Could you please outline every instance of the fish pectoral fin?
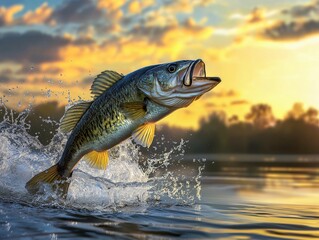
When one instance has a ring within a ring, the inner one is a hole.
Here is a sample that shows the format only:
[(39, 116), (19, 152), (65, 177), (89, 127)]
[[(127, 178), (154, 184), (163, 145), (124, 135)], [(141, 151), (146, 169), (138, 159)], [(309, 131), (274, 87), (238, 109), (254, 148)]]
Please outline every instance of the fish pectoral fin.
[(142, 125), (136, 129), (134, 131), (132, 135), (133, 139), (139, 144), (145, 147), (150, 147), (153, 141), (155, 133), (155, 123), (147, 123), (143, 125)]
[(101, 95), (108, 89), (116, 82), (124, 77), (123, 75), (118, 73), (114, 71), (106, 70), (100, 74), (95, 78), (91, 87), (91, 94), (93, 94), (95, 99)]
[(108, 164), (109, 157), (108, 152), (107, 150), (99, 152), (93, 150), (85, 155), (84, 158), (90, 166), (98, 169), (102, 169), (105, 170)]
[(145, 102), (129, 102), (121, 104), (121, 108), (123, 109), (124, 113), (127, 117), (133, 119), (131, 120), (135, 120), (141, 118), (145, 116), (147, 111)]
[(64, 115), (61, 121), (60, 127), (61, 131), (66, 133), (72, 131), (81, 118), (82, 116), (90, 106), (92, 102), (82, 102), (77, 104), (76, 104), (67, 110)]
[(56, 164), (48, 169), (36, 175), (31, 179), (27, 182), (25, 187), (28, 191), (29, 193), (34, 194), (41, 192), (41, 184), (45, 183), (51, 185), (53, 190), (54, 191), (63, 198), (65, 199), (67, 195), (68, 190), (70, 183), (69, 178), (72, 174), (68, 177), (61, 177), (58, 171), (58, 165)]

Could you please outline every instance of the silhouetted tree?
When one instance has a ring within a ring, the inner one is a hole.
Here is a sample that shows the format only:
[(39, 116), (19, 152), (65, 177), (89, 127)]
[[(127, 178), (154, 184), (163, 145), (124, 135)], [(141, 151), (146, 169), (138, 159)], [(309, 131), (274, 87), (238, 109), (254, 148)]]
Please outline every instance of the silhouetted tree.
[(200, 123), (200, 129), (193, 134), (190, 140), (190, 151), (198, 153), (213, 152), (221, 152), (225, 151), (227, 135), (227, 127), (225, 123), (226, 118), (225, 113), (221, 112), (213, 113), (206, 119), (202, 119)]
[(303, 121), (305, 121), (307, 123), (317, 126), (319, 126), (318, 110), (314, 108), (310, 107), (303, 115), (302, 117)]
[(272, 126), (274, 126), (276, 121), (274, 116), (273, 115), (272, 110), (270, 106), (266, 104), (258, 104), (252, 106), (250, 111), (245, 117), (248, 122), (252, 122), (254, 126), (258, 129), (263, 129)]
[(239, 117), (236, 115), (232, 115), (228, 120), (228, 124), (231, 125), (240, 123), (239, 122)]
[(286, 118), (287, 119), (300, 119), (305, 112), (304, 108), (302, 103), (295, 103), (292, 108), (292, 109), (288, 111)]

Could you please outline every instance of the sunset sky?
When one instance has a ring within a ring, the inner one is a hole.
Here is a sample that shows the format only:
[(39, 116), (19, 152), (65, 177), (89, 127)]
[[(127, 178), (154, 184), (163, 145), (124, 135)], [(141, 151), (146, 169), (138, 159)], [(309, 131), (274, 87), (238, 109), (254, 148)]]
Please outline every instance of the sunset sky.
[(249, 111), (251, 104), (264, 103), (270, 104), (276, 117), (282, 118), (295, 102), (301, 102), (306, 107), (319, 107), (319, 1), (299, 0), (244, 0), (163, 0), (128, 1), (124, 0), (113, 1), (105, 0), (54, 0), (46, 1), (36, 0), (30, 1), (0, 0), (0, 97), (8, 106), (16, 108), (51, 100), (59, 100), (62, 104), (66, 104), (70, 95), (72, 100), (90, 99), (90, 85), (96, 75), (107, 68), (125, 74), (147, 65), (184, 59), (203, 59), (206, 64), (207, 75), (222, 77), (222, 83), (186, 109), (179, 110), (161, 122), (177, 126), (197, 128), (199, 119), (215, 111), (224, 110), (229, 117), (234, 114), (242, 117)]

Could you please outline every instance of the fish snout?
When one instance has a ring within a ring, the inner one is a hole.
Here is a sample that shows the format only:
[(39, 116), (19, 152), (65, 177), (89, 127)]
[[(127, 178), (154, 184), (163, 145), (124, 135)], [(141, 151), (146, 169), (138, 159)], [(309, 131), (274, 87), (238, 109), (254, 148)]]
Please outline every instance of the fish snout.
[(194, 61), (193, 61), (188, 68), (183, 80), (183, 84), (186, 86), (191, 86), (194, 80), (195, 81), (205, 81), (214, 82), (216, 85), (221, 82), (221, 79), (218, 77), (206, 77), (205, 63), (204, 62), (202, 59), (198, 59)]

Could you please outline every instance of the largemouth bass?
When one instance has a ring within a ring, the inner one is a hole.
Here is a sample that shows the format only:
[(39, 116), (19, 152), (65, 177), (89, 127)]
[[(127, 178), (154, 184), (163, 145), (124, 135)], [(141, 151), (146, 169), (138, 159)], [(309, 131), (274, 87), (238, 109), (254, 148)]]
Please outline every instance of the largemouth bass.
[(106, 169), (109, 157), (107, 151), (124, 140), (132, 136), (135, 142), (148, 148), (153, 140), (155, 132), (155, 122), (161, 119), (179, 108), (187, 107), (195, 100), (216, 86), (221, 80), (217, 77), (206, 77), (204, 61), (199, 60), (186, 60), (144, 67), (125, 76), (113, 71), (105, 71), (98, 75), (93, 82), (91, 92), (94, 97), (94, 101), (78, 103), (67, 110), (61, 121), (60, 130), (67, 133), (71, 132), (62, 155), (57, 164), (34, 176), (26, 185), (26, 189), (33, 194), (41, 192), (42, 182), (51, 185), (61, 196), (66, 197), (73, 171), (78, 162), (83, 158), (92, 166), (101, 169)]

